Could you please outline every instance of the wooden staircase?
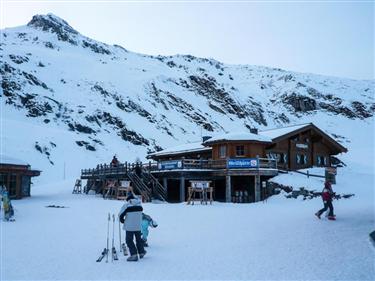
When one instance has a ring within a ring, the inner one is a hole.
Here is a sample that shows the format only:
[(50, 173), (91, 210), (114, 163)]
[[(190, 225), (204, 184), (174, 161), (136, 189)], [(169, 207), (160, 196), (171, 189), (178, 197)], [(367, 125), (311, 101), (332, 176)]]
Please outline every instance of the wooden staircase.
[(164, 187), (164, 186), (160, 184), (158, 180), (147, 170), (144, 169), (142, 175), (143, 178), (150, 188), (152, 192), (152, 197), (156, 199), (158, 199), (164, 202), (168, 201), (167, 200), (167, 191)]
[(127, 175), (132, 183), (134, 191), (142, 196), (146, 202), (150, 202), (152, 198), (152, 192), (150, 188), (146, 185), (142, 179), (138, 177), (136, 173), (132, 171), (128, 171)]

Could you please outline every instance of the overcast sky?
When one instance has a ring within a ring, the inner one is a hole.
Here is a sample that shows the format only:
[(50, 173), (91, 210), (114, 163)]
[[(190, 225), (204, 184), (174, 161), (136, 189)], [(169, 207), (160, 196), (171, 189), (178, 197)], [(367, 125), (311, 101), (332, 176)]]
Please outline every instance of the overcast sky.
[(262, 65), (297, 71), (360, 79), (374, 79), (374, 1), (352, 1), (348, 2), (330, 1), (268, 1), (264, 2), (258, 1), (247, 2), (219, 1), (192, 2), (184, 1), (167, 2), (133, 1), (62, 1), (57, 0), (27, 1), (1, 1), (1, 28), (24, 25), (36, 14), (45, 14), (51, 12), (64, 19), (79, 32), (94, 39), (107, 43), (120, 45), (132, 51), (154, 55), (190, 54), (201, 57), (210, 57), (226, 63)]

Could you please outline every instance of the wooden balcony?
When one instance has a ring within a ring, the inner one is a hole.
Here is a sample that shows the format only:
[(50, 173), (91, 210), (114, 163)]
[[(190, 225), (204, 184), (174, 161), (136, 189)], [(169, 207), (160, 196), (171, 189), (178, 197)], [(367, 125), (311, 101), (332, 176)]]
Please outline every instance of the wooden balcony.
[[(154, 162), (142, 163), (141, 162), (142, 172), (155, 174), (159, 173), (182, 172), (187, 172), (191, 173), (198, 172), (211, 172), (215, 174), (225, 174), (240, 175), (242, 174), (255, 175), (259, 173), (269, 175), (277, 175), (277, 164), (276, 160), (268, 158), (257, 158), (256, 164), (252, 167), (243, 164), (249, 164), (249, 159), (229, 159), (215, 160), (193, 159), (183, 159), (178, 159)], [(84, 179), (96, 178), (100, 179), (126, 177), (129, 172), (137, 168), (134, 163), (121, 163), (120, 165), (114, 166), (106, 164), (99, 165), (95, 168), (91, 169), (85, 169), (81, 170), (81, 178)], [(229, 162), (235, 160), (232, 164)]]

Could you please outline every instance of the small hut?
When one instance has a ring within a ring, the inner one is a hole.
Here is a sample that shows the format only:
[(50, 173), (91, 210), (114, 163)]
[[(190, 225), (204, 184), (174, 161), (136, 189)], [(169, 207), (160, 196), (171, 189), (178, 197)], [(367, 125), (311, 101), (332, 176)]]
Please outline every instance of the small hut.
[(37, 170), (32, 170), (29, 164), (21, 160), (10, 157), (4, 155), (0, 155), (0, 186), (4, 186), (7, 190), (10, 198), (15, 199), (19, 199), (30, 196), (31, 182), (31, 177), (38, 176), (40, 175), (41, 171)]

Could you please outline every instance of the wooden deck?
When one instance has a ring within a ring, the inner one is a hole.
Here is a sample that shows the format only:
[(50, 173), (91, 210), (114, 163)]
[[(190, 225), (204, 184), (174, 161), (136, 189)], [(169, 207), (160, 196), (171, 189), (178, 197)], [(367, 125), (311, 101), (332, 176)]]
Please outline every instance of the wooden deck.
[[(266, 158), (244, 158), (242, 159), (206, 160), (200, 159), (179, 159), (155, 162), (142, 163), (138, 167), (134, 164), (125, 163), (114, 166), (104, 164), (92, 169), (83, 169), (81, 172), (81, 179), (86, 179), (90, 181), (94, 181), (105, 182), (109, 180), (122, 180), (126, 179), (132, 181), (138, 190), (151, 196), (161, 194), (161, 198), (167, 199), (171, 185), (175, 185), (177, 180), (177, 187), (173, 187), (172, 190), (179, 189), (179, 202), (185, 201), (185, 181), (191, 180), (220, 181), (224, 180), (226, 185), (225, 189), (226, 194), (225, 201), (230, 203), (232, 196), (232, 180), (250, 178), (255, 187), (255, 201), (260, 201), (260, 189), (261, 179), (272, 177), (278, 174), (277, 164), (275, 160)], [(154, 187), (149, 186), (150, 181)]]
[[(148, 172), (156, 176), (167, 176), (167, 175), (179, 177), (183, 175), (194, 178), (199, 177), (220, 177), (229, 175), (234, 176), (255, 176), (259, 175), (274, 176), (278, 174), (277, 164), (275, 160), (266, 158), (258, 158), (258, 164), (256, 167), (248, 168), (234, 168), (228, 167), (228, 160), (210, 160), (188, 159), (182, 159), (165, 161), (142, 163), (142, 171)], [(136, 166), (135, 164), (123, 163), (114, 167), (106, 164), (100, 165), (92, 169), (85, 169), (81, 170), (81, 179), (97, 179), (120, 178), (127, 177), (129, 171), (133, 171)]]

